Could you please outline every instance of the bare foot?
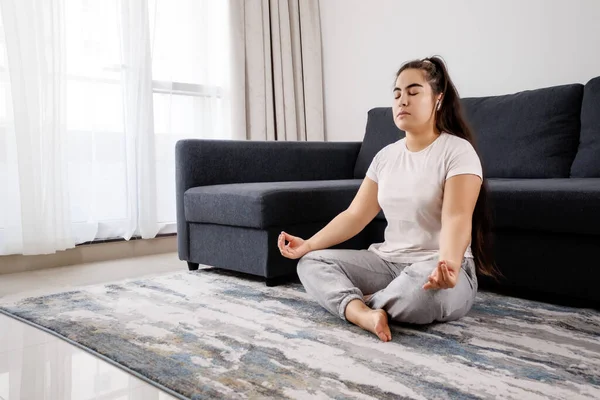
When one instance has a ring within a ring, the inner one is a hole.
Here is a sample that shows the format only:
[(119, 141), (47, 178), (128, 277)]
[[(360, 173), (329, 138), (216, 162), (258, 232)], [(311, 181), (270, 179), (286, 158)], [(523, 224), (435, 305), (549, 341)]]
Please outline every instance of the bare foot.
[(388, 317), (386, 312), (382, 309), (371, 309), (362, 301), (358, 299), (354, 299), (347, 304), (345, 311), (345, 316), (347, 320), (370, 332), (371, 332), (378, 336), (380, 340), (387, 342), (391, 340), (391, 332), (388, 323)]
[(372, 310), (365, 316), (364, 321), (360, 326), (364, 329), (369, 331), (380, 337), (378, 338), (384, 342), (392, 341), (391, 332), (388, 323), (387, 313), (381, 309), (376, 310)]

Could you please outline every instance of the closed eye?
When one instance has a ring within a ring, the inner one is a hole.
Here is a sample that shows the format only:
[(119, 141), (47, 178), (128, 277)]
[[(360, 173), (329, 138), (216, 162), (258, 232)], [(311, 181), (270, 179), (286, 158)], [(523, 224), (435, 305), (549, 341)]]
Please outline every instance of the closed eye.
[[(403, 90), (417, 89), (422, 88), (424, 87), (420, 84), (416, 83), (413, 83), (409, 85)], [(396, 87), (393, 89), (393, 93), (395, 93), (395, 99), (399, 98), (402, 91), (401, 87)], [(409, 95), (413, 96), (419, 93), (420, 92), (408, 92)]]
[[(414, 93), (410, 93), (409, 91), (408, 95), (410, 96), (414, 96), (419, 94), (418, 92)], [(394, 97), (395, 101), (396, 100), (400, 98), (402, 96), (397, 95), (395, 96)]]

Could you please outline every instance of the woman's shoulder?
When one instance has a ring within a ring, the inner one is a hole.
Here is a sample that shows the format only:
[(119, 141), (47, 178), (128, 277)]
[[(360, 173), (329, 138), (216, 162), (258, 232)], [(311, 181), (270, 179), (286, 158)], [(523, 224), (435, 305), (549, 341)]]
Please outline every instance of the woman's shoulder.
[(475, 151), (474, 147), (468, 140), (452, 134), (446, 132), (442, 132), (445, 138), (446, 147), (450, 150), (454, 152)]
[(378, 151), (377, 156), (382, 157), (388, 156), (396, 152), (398, 148), (401, 148), (401, 145), (405, 142), (405, 138), (402, 138), (398, 140), (383, 147), (382, 149)]

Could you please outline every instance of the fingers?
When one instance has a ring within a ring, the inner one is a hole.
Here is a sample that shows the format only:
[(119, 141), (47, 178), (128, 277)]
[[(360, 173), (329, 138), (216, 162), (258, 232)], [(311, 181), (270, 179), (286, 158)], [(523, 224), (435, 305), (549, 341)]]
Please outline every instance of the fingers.
[(449, 287), (450, 287), (454, 286), (452, 282), (452, 276), (450, 275), (450, 271), (448, 268), (448, 264), (444, 263), (444, 265), (442, 268), (442, 272), (444, 275), (444, 280)]
[(423, 289), (427, 289), (425, 290), (432, 289), (441, 289), (441, 287), (439, 283), (432, 278), (430, 277), (428, 281), (423, 285)]
[(423, 284), (423, 289), (449, 289), (454, 287), (456, 283), (456, 280), (454, 275), (454, 271), (451, 270), (448, 265), (445, 261), (440, 261), (437, 266), (428, 278), (428, 282), (424, 285)]
[(293, 248), (286, 246), (285, 246), (283, 250), (281, 252), (282, 256), (292, 259), (298, 259), (300, 258), (307, 253), (306, 249), (302, 246), (301, 246), (297, 248)]
[(438, 267), (440, 280), (440, 286), (445, 287), (445, 288), (449, 286), (450, 280), (448, 273), (446, 262), (442, 261), (438, 263)]
[(441, 267), (442, 277), (443, 275), (444, 284), (446, 288), (452, 288), (455, 286), (456, 282), (455, 273), (454, 271), (450, 269), (447, 262), (443, 261)]
[(283, 232), (279, 235), (278, 240), (278, 247), (281, 253), (283, 254), (284, 251), (289, 251), (289, 242), (287, 246), (285, 242), (286, 242), (285, 233)]
[(439, 261), (436, 267), (428, 277), (428, 282), (425, 283), (422, 288), (426, 290), (431, 289), (444, 289), (448, 288), (453, 287), (452, 280), (446, 264), (444, 261)]
[(280, 235), (279, 234), (278, 243), (279, 247), (286, 246), (286, 241), (288, 242), (287, 245), (288, 246), (292, 243), (295, 238), (294, 236), (290, 235), (285, 232), (282, 231)]
[(438, 277), (439, 277), (439, 273), (437, 268), (435, 269), (434, 269), (430, 275), (429, 274), (428, 280), (423, 287), (423, 289), (439, 289), (440, 287), (440, 283)]
[(298, 258), (296, 249), (292, 249), (290, 246), (291, 242), (286, 244), (286, 240), (290, 241), (292, 238), (292, 236), (285, 233), (286, 232), (281, 232), (278, 238), (278, 247), (280, 251), (281, 255), (287, 258), (294, 259)]
[(297, 258), (295, 252), (296, 254), (296, 252), (288, 247), (285, 247), (281, 252), (282, 256), (286, 257), (287, 258), (293, 259)]

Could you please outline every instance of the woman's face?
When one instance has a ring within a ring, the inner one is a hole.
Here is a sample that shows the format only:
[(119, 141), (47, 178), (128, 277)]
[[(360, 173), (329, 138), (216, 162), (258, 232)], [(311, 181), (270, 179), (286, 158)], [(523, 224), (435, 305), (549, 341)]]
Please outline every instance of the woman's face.
[(431, 87), (425, 78), (425, 72), (417, 69), (405, 69), (398, 77), (393, 92), (394, 96), (393, 107), (394, 122), (399, 129), (411, 132), (417, 132), (422, 130), (433, 124), (434, 120), (436, 101), (438, 96), (434, 96)]

